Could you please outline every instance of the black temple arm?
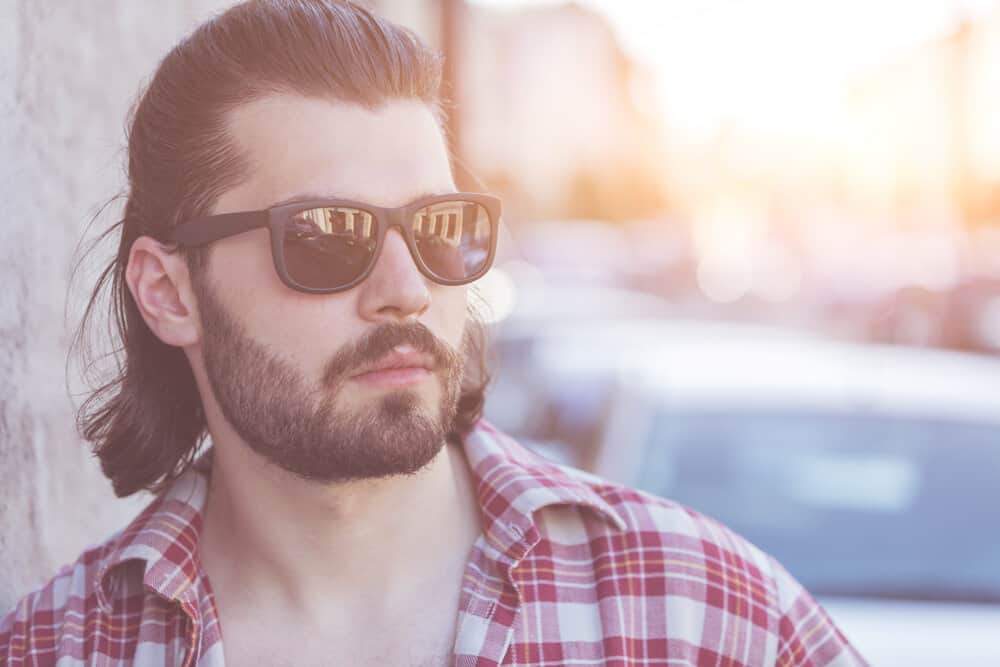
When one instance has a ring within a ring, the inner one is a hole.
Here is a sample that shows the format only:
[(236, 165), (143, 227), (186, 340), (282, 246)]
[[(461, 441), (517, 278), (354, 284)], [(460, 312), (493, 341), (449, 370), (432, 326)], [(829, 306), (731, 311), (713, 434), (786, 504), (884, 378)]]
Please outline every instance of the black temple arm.
[(267, 226), (269, 219), (269, 214), (267, 210), (242, 212), (214, 215), (184, 223), (175, 227), (169, 235), (167, 239), (184, 246), (199, 246), (223, 238)]

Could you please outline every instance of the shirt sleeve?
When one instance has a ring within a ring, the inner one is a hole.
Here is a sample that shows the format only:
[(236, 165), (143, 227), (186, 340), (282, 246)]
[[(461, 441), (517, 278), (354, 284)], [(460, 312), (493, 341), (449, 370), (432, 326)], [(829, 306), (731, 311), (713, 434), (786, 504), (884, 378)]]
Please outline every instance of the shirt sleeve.
[(29, 621), (31, 614), (30, 602), (32, 597), (28, 596), (19, 601), (14, 607), (0, 616), (0, 665), (8, 665), (12, 667), (23, 665), (27, 655), (26, 651), (29, 639)]
[(11, 644), (14, 616), (14, 609), (0, 615), (0, 663), (5, 665), (11, 662)]
[(776, 667), (868, 667), (868, 664), (835, 625), (824, 609), (816, 601), (777, 561), (773, 561), (780, 606)]
[(58, 657), (57, 653), (62, 634), (66, 602), (64, 594), (68, 587), (67, 577), (71, 571), (67, 566), (40, 588), (22, 597), (13, 608), (0, 615), (0, 667), (18, 667), (29, 665), (54, 665)]

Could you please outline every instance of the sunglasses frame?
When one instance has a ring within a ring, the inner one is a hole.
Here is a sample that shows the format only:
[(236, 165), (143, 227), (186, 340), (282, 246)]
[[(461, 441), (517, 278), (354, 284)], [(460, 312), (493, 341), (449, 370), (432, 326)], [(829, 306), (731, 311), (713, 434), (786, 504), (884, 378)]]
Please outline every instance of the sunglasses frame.
[[(365, 280), (373, 269), (381, 252), (387, 232), (394, 227), (398, 228), (420, 273), (439, 285), (454, 286), (468, 284), (481, 277), (489, 270), (495, 258), (501, 209), (501, 198), (489, 194), (460, 192), (423, 197), (398, 208), (386, 208), (346, 199), (321, 199), (288, 203), (266, 209), (219, 214), (199, 218), (177, 225), (168, 235), (167, 241), (186, 247), (194, 247), (256, 229), (267, 227), (270, 233), (272, 262), (281, 281), (291, 289), (312, 294), (329, 294), (351, 289)], [(311, 209), (336, 207), (357, 209), (371, 214), (376, 227), (375, 246), (368, 264), (358, 277), (343, 285), (331, 288), (308, 287), (297, 283), (288, 272), (282, 246), (285, 226), (295, 214)], [(425, 263), (417, 250), (412, 228), (413, 214), (430, 205), (450, 201), (480, 204), (487, 213), (490, 226), (490, 239), (487, 258), (481, 270), (466, 278), (449, 280), (436, 275)]]

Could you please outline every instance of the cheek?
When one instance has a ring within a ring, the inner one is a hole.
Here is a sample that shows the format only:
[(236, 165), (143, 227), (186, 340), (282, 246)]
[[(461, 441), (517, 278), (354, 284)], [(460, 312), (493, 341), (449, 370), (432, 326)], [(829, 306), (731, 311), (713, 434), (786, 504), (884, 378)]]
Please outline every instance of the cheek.
[(439, 336), (455, 348), (459, 349), (468, 314), (467, 309), (468, 302), (467, 287), (442, 287), (436, 291), (440, 292), (433, 295), (434, 302), (438, 307), (438, 317), (441, 327)]
[(349, 295), (312, 295), (294, 291), (285, 286), (275, 273), (271, 259), (269, 242), (265, 231), (262, 242), (234, 244), (230, 247), (219, 247), (210, 259), (209, 270), (215, 292), (244, 328), (245, 333), (280, 358), (290, 363), (307, 377), (318, 376), (323, 365), (345, 344), (362, 336), (364, 327), (356, 315), (356, 306)]
[(319, 357), (327, 358), (344, 344), (361, 334), (360, 327), (356, 327), (351, 317), (351, 309), (338, 303), (324, 302), (322, 297), (303, 295), (286, 296), (275, 302), (259, 300), (251, 312), (249, 321), (266, 341), (280, 347), (290, 357), (308, 359)]
[(274, 268), (271, 252), (270, 237), (267, 230), (260, 229), (228, 238), (217, 243), (212, 247), (209, 262), (210, 277), (219, 290), (225, 290), (230, 303), (245, 312), (260, 300), (274, 300), (287, 290), (281, 282)]

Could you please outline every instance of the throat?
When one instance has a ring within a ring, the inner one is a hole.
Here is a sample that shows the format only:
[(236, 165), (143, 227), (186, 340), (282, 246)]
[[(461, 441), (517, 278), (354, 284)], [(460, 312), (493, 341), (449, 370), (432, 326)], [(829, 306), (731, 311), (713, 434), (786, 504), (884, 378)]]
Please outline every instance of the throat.
[(284, 609), (294, 616), (332, 613), (324, 608), (329, 605), (374, 619), (423, 603), (437, 591), (452, 590), (457, 595), (469, 554), (481, 531), (480, 511), (464, 455), (448, 445), (428, 468), (413, 476), (332, 486), (315, 485), (268, 469), (248, 477), (220, 467), (222, 456), (215, 461), (199, 548), (202, 565), (218, 598), (228, 598), (225, 607), (259, 609), (262, 604)]

